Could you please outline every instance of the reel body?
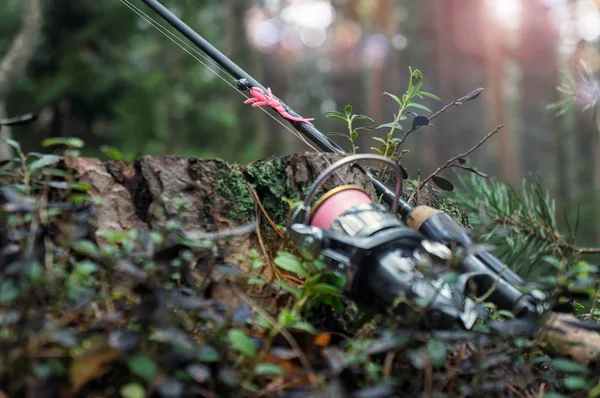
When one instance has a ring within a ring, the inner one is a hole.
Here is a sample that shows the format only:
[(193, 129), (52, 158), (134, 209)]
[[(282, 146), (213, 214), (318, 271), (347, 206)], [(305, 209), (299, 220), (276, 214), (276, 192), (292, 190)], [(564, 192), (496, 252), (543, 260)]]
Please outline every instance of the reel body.
[[(337, 187), (324, 194), (314, 206), (310, 206), (316, 190), (335, 169), (356, 159), (351, 156), (335, 163), (318, 177), (303, 204), (297, 208), (292, 218), (290, 229), (293, 238), (302, 250), (314, 256), (322, 254), (327, 258), (334, 270), (347, 276), (346, 294), (363, 305), (383, 309), (393, 307), (394, 311), (400, 313), (406, 322), (424, 321), (427, 325), (437, 328), (450, 328), (458, 324), (469, 330), (483, 311), (472, 299), (463, 297), (462, 292), (439, 279), (430, 281), (421, 270), (435, 266), (443, 266), (452, 256), (451, 251), (443, 244), (427, 240), (423, 234), (403, 224), (393, 212), (388, 212), (384, 206), (374, 202), (360, 187), (349, 185)], [(390, 160), (374, 155), (360, 155), (361, 159), (368, 158), (387, 162)], [(400, 169), (392, 162), (392, 167), (397, 169), (397, 180), (401, 181)], [(399, 195), (400, 181), (396, 187)]]

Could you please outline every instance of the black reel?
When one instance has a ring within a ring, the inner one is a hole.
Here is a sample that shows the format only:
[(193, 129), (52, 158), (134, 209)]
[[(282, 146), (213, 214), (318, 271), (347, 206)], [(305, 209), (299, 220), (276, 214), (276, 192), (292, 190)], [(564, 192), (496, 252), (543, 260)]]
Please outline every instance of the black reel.
[(469, 330), (478, 318), (486, 312), (470, 298), (465, 298), (462, 291), (436, 277), (428, 278), (433, 271), (444, 269), (452, 257), (452, 252), (445, 245), (426, 239), (423, 234), (405, 225), (396, 217), (394, 208), (390, 212), (380, 204), (372, 202), (369, 196), (357, 186), (340, 186), (326, 193), (312, 209), (310, 205), (317, 191), (334, 171), (344, 165), (360, 160), (376, 160), (390, 165), (397, 175), (396, 195), (400, 195), (401, 181), (401, 172), (397, 165), (383, 156), (366, 154), (349, 156), (336, 162), (324, 171), (314, 182), (302, 205), (297, 208), (293, 216), (290, 227), (291, 235), (303, 251), (313, 256), (322, 254), (336, 271), (347, 276), (348, 280), (345, 291), (349, 296), (362, 305), (382, 308), (391, 308), (402, 316), (404, 321), (411, 323), (421, 320), (427, 325), (434, 328), (450, 328), (459, 325)]

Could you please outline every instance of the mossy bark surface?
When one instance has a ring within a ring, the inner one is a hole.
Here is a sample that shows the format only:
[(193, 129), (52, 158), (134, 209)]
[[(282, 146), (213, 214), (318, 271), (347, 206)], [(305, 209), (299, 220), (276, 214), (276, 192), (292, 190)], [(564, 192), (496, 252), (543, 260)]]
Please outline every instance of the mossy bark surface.
[[(116, 161), (101, 162), (95, 159), (72, 158), (69, 165), (79, 172), (82, 181), (93, 185), (92, 194), (103, 199), (97, 221), (98, 229), (126, 230), (139, 225), (163, 225), (174, 217), (184, 217), (186, 228), (212, 232), (241, 226), (256, 220), (258, 214), (262, 220), (261, 225), (266, 226), (263, 213), (257, 210), (258, 200), (271, 220), (282, 227), (286, 225), (293, 204), (302, 200), (318, 175), (328, 166), (345, 155), (339, 154), (304, 153), (262, 159), (246, 165), (228, 164), (220, 160), (185, 157), (145, 156), (132, 163)], [(359, 185), (374, 200), (378, 199), (373, 186), (360, 171), (349, 166), (342, 168), (328, 179), (317, 196), (339, 185), (348, 184)], [(256, 232), (223, 243), (226, 258), (245, 254), (250, 248), (259, 246)], [(436, 207), (448, 212), (460, 222), (462, 218), (457, 206), (451, 201), (439, 199), (432, 187), (419, 195), (418, 203)]]

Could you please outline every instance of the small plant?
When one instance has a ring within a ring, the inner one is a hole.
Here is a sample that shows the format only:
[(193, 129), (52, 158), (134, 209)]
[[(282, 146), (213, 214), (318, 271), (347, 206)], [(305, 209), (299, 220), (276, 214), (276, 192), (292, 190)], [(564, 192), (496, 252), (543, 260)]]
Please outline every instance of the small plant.
[[(355, 143), (361, 129), (373, 131), (383, 129), (389, 129), (385, 138), (377, 137), (371, 137), (381, 145), (377, 147), (371, 147), (376, 153), (394, 160), (401, 170), (404, 178), (408, 178), (408, 172), (402, 167), (401, 162), (404, 155), (410, 151), (402, 147), (410, 134), (423, 127), (432, 125), (431, 121), (453, 106), (459, 106), (468, 101), (476, 99), (483, 92), (483, 88), (478, 88), (458, 99), (446, 105), (441, 109), (434, 113), (426, 106), (419, 102), (426, 97), (439, 101), (442, 100), (436, 95), (422, 90), (423, 84), (423, 75), (420, 70), (409, 67), (410, 77), (406, 92), (400, 97), (388, 92), (383, 93), (394, 100), (398, 106), (398, 111), (393, 114), (393, 120), (373, 128), (365, 126), (356, 128), (352, 127), (354, 120), (367, 120), (374, 124), (373, 119), (367, 116), (353, 114), (351, 105), (345, 106), (345, 114), (338, 112), (328, 112), (325, 116), (344, 122), (348, 128), (348, 133), (330, 133), (330, 135), (341, 135), (350, 141), (352, 146), (351, 150), (354, 154), (359, 148)], [(502, 126), (499, 126), (468, 151), (449, 160), (443, 165), (439, 167), (430, 175), (416, 184), (406, 184), (410, 186), (415, 185), (408, 202), (413, 200), (425, 186), (430, 181), (443, 190), (451, 191), (455, 188), (452, 183), (439, 175), (443, 170), (451, 168), (459, 168), (486, 177), (488, 177), (474, 168), (466, 165), (466, 157), (499, 131)], [(382, 165), (377, 173), (384, 182), (389, 182), (390, 174)], [(413, 115), (410, 128), (405, 128), (402, 123), (408, 119), (408, 113)], [(431, 116), (419, 115), (410, 108), (431, 114)], [(402, 133), (399, 137), (397, 132)]]
[(327, 134), (333, 136), (341, 136), (347, 138), (351, 144), (351, 151), (354, 155), (359, 148), (355, 143), (360, 130), (373, 130), (373, 127), (365, 126), (354, 127), (353, 125), (354, 121), (361, 121), (366, 120), (374, 124), (374, 120), (368, 116), (352, 113), (353, 110), (351, 105), (345, 105), (344, 114), (336, 111), (328, 112), (326, 113), (326, 117), (342, 121), (347, 125), (348, 132), (346, 133), (332, 132)]
[(274, 282), (280, 286), (291, 294), (298, 300), (293, 307), (292, 313), (300, 315), (304, 311), (309, 315), (316, 308), (322, 304), (330, 305), (339, 312), (343, 312), (343, 305), (339, 298), (343, 295), (343, 288), (346, 282), (346, 277), (327, 271), (325, 263), (322, 259), (309, 260), (301, 258), (290, 253), (280, 251), (274, 261), (277, 266), (289, 272), (297, 278), (301, 278), (305, 281), (298, 287), (294, 286), (290, 283), (282, 279)]
[[(415, 100), (427, 97), (440, 100), (438, 96), (421, 90), (423, 83), (423, 75), (421, 71), (417, 69), (413, 71), (409, 66), (410, 74), (410, 78), (408, 88), (401, 98), (393, 94), (386, 92), (383, 94), (392, 98), (398, 106), (398, 112), (394, 114), (393, 121), (380, 125), (376, 129), (381, 129), (388, 128), (390, 129), (385, 140), (379, 137), (372, 138), (382, 144), (379, 148), (372, 147), (375, 151), (383, 156), (390, 157), (395, 160), (399, 160), (403, 154), (396, 153), (410, 132), (410, 130), (405, 133), (401, 138), (395, 137), (395, 131), (405, 132), (404, 127), (399, 123), (408, 119), (406, 115), (408, 108), (413, 108), (432, 113), (431, 110), (424, 105)], [(411, 130), (416, 129), (418, 126), (430, 124), (428, 117), (420, 116), (411, 111), (415, 116)]]

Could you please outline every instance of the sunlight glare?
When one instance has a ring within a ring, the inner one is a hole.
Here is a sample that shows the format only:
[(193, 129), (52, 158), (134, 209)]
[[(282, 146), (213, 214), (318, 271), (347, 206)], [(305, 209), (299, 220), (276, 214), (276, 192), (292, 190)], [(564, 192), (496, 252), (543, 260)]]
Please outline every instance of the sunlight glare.
[(511, 29), (518, 29), (520, 24), (520, 20), (522, 8), (522, 0), (488, 0), (489, 5), (491, 6), (495, 13), (496, 17), (506, 28)]
[(565, 44), (571, 45), (575, 45), (581, 40), (582, 36), (582, 32), (581, 27), (578, 21), (574, 20), (570, 20), (563, 23), (560, 28), (559, 33), (562, 40)]
[(597, 40), (600, 36), (600, 12), (597, 5), (593, 2), (589, 0), (579, 0), (575, 7), (575, 14), (578, 20), (582, 38), (589, 42)]
[(302, 1), (297, 1), (286, 7), (281, 13), (281, 18), (288, 23), (297, 25), (308, 28), (317, 29), (326, 29), (333, 22), (335, 15), (335, 11), (329, 2), (312, 0), (304, 0)]

